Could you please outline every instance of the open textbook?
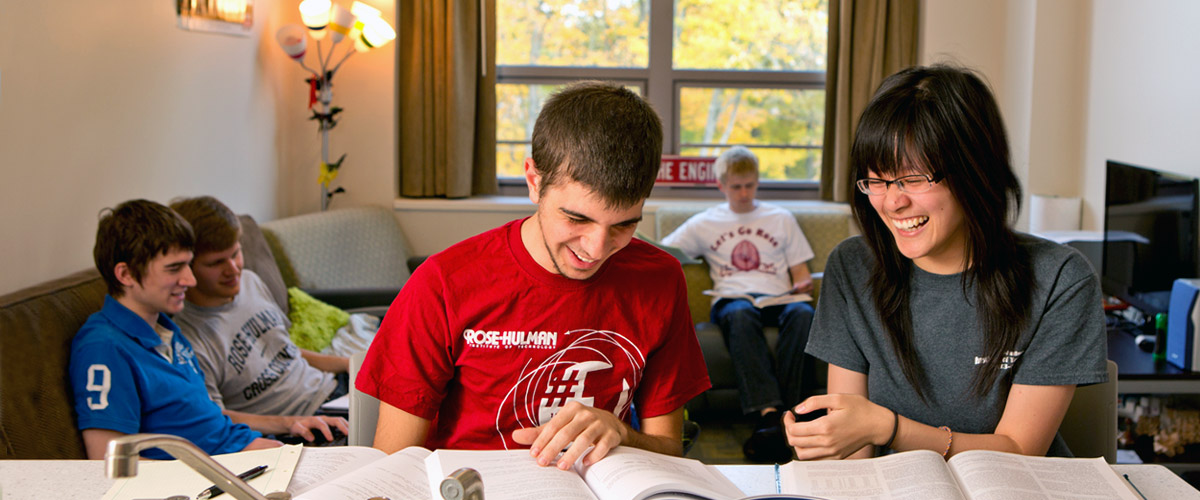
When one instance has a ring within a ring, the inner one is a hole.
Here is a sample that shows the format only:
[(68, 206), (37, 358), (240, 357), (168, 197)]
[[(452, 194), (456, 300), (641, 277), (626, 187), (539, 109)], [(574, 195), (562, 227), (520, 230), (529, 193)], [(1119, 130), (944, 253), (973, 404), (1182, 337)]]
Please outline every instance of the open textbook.
[(811, 302), (813, 299), (811, 295), (805, 293), (795, 294), (788, 293), (777, 295), (761, 295), (755, 296), (747, 294), (737, 293), (718, 292), (714, 290), (703, 290), (703, 294), (719, 298), (744, 299), (751, 302), (760, 309), (771, 306), (787, 304), (797, 302)]
[(1033, 499), (1086, 500), (1140, 500), (1103, 459), (1029, 457), (1015, 454), (982, 450), (963, 452), (946, 461), (935, 451), (922, 450), (899, 453), (865, 460), (793, 462), (781, 466), (779, 472), (780, 488), (783, 493), (801, 493), (830, 499), (961, 500)]
[(585, 468), (579, 462), (567, 472), (553, 467), (539, 467), (526, 449), (489, 451), (439, 450), (434, 452), (418, 447), (410, 447), (390, 455), (368, 447), (305, 448), (300, 469), (314, 473), (296, 473), (288, 490), (296, 500), (358, 500), (379, 496), (394, 499), (436, 499), (441, 497), (436, 493), (443, 478), (462, 467), (471, 467), (480, 473), (486, 500), (523, 500), (533, 498), (571, 500), (640, 500), (666, 497), (720, 500), (743, 498), (743, 493), (720, 472), (695, 460), (669, 456), (628, 447), (616, 447), (602, 461)]

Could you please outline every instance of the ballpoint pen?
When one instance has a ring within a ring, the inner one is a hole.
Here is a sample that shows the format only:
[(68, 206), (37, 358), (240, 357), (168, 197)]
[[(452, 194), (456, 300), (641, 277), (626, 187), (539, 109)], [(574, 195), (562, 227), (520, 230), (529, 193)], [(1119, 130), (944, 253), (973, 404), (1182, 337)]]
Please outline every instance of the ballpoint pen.
[[(240, 480), (247, 481), (257, 477), (266, 471), (268, 467), (267, 465), (260, 465), (237, 475)], [(197, 500), (206, 500), (221, 495), (225, 491), (215, 485), (207, 488), (197, 495)]]
[(1142, 493), (1138, 487), (1133, 483), (1128, 474), (1123, 474), (1124, 478), (1134, 490), (1143, 500), (1147, 500), (1146, 496)]

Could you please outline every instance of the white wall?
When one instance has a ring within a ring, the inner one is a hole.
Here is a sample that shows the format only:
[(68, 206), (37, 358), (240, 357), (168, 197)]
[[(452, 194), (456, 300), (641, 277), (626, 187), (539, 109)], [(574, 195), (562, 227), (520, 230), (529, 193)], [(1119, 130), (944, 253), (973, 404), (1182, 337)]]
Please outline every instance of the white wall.
[(1200, 130), (1200, 35), (1194, 26), (1200, 18), (1200, 2), (1189, 0), (1158, 0), (1143, 2), (1128, 2), (1120, 0), (1095, 0), (1091, 32), (1091, 46), (1085, 150), (1086, 171), (1082, 179), (1085, 199), (1084, 224), (1086, 228), (1099, 229), (1102, 224), (1105, 175), (1104, 164), (1109, 159), (1200, 178), (1200, 157), (1195, 147)]
[[(1188, 146), (1200, 133), (1200, 92), (1200, 35), (1192, 26), (1200, 16), (1200, 3), (1189, 0), (1154, 0), (1140, 3), (1120, 0), (922, 0), (921, 64), (950, 60), (980, 70), (991, 82), (1008, 127), (1014, 166), (1027, 193), (1083, 197), (1082, 229), (1097, 230), (1102, 224), (1105, 160), (1110, 159), (1200, 177), (1200, 161)], [(1027, 227), (1024, 213), (1017, 227)]]
[[(307, 120), (307, 91), (300, 68), (286, 58), (273, 39), (277, 26), (298, 21), (297, 0), (256, 0), (254, 30), (246, 38), (177, 29), (173, 2), (84, 2), (69, 0), (0, 0), (0, 176), (0, 295), (89, 267), (98, 211), (135, 197), (165, 202), (177, 196), (209, 194), (222, 199), (236, 211), (264, 220), (317, 209), (316, 169), (319, 147), (315, 123)], [(355, 204), (390, 204), (395, 195), (394, 43), (350, 59), (336, 77), (334, 104), (346, 108), (341, 124), (332, 131), (332, 151), (349, 153), (340, 181), (351, 191), (334, 202), (333, 207)], [(381, 8), (389, 21), (395, 17), (394, 1), (366, 0)]]
[(948, 61), (967, 66), (980, 72), (992, 87), (1006, 124), (1013, 167), (1027, 195), (1016, 227), (1026, 228), (1030, 193), (1079, 197), (1083, 191), (1078, 181), (1084, 166), (1082, 157), (1083, 125), (1085, 114), (1087, 43), (1090, 1), (1003, 0), (995, 1), (923, 0), (920, 63), (925, 64)]
[[(0, 199), (0, 235), (0, 294), (92, 266), (91, 256), (98, 211), (130, 198), (145, 198), (164, 202), (175, 196), (213, 193), (243, 211), (270, 218), (276, 213), (275, 97), (260, 57), (261, 22), (249, 38), (182, 31), (175, 26), (174, 2), (113, 3), (60, 0), (21, 1), (3, 0), (0, 19), (0, 157), (4, 163)], [(259, 0), (260, 7), (269, 10), (273, 0)]]

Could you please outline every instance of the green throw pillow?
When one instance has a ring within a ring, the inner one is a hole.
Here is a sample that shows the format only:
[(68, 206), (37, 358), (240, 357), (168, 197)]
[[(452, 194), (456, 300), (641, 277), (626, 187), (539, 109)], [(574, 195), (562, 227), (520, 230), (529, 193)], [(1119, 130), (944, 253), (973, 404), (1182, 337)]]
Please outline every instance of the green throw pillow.
[(292, 325), (289, 333), (293, 342), (301, 348), (315, 352), (319, 352), (329, 346), (338, 329), (349, 323), (349, 313), (331, 305), (322, 302), (296, 287), (290, 287), (288, 291), (290, 311), (288, 315)]

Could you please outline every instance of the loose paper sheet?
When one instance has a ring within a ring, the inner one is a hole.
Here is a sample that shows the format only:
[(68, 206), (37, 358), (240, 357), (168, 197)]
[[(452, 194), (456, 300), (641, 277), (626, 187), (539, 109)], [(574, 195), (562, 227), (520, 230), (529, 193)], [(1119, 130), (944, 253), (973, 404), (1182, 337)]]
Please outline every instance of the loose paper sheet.
[[(193, 498), (206, 488), (212, 486), (213, 482), (178, 460), (164, 461), (139, 460), (137, 476), (117, 481), (104, 496), (102, 500), (126, 500), (169, 497), (175, 495), (182, 495)], [(268, 465), (268, 470), (258, 477), (249, 481), (250, 485), (263, 494), (278, 491), (285, 491), (294, 473), (302, 448), (299, 444), (270, 449), (249, 451), (213, 456), (215, 460), (236, 475), (261, 465)]]

